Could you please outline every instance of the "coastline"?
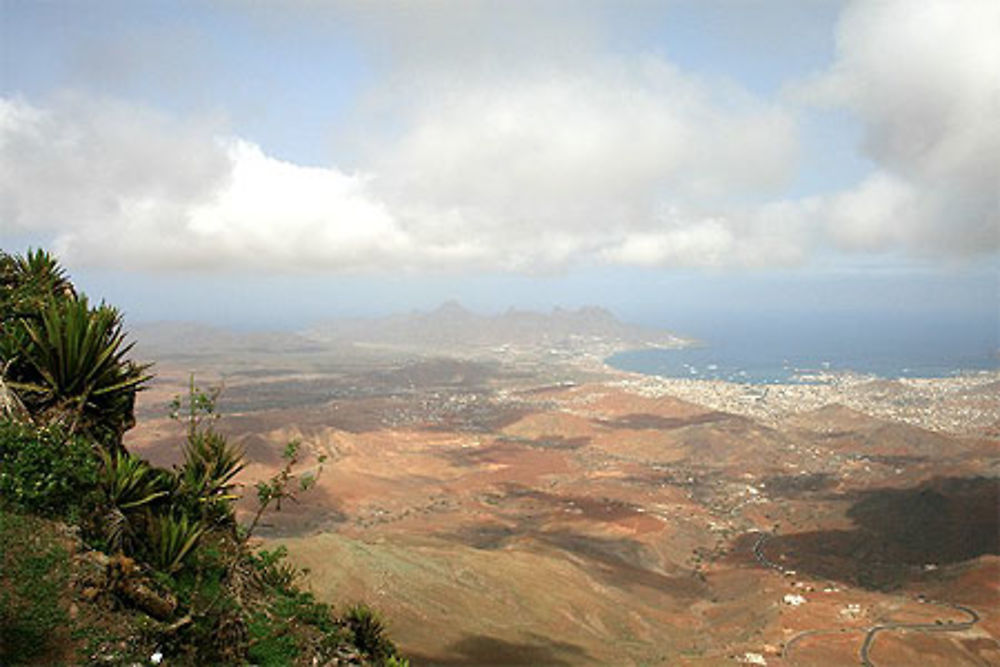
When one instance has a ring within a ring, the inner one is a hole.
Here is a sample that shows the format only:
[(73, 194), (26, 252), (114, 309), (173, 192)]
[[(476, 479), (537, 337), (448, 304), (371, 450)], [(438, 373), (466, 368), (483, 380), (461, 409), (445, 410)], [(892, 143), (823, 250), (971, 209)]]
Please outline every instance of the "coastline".
[(1000, 431), (1000, 369), (973, 371), (949, 377), (911, 377), (888, 379), (872, 375), (848, 372), (824, 373), (821, 382), (756, 384), (711, 379), (674, 378), (618, 369), (605, 362), (600, 369), (612, 378), (603, 383), (645, 397), (655, 398), (669, 396), (721, 411), (746, 416), (773, 427), (798, 414), (815, 411), (830, 405), (838, 405), (877, 418), (901, 422), (929, 430), (955, 435), (994, 436)]

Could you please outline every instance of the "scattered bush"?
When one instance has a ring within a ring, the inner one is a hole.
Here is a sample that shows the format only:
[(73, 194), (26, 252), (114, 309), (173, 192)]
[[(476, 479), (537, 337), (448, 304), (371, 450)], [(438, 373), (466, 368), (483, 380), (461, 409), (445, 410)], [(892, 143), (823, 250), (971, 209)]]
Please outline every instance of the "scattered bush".
[(264, 609), (253, 615), (249, 624), (249, 659), (254, 663), (264, 665), (285, 665), (293, 663), (303, 655), (311, 655), (324, 663), (332, 658), (337, 648), (343, 645), (350, 645), (351, 633), (340, 626), (334, 617), (329, 605), (316, 601), (312, 593), (291, 589), (280, 591), (272, 589), (269, 598), (270, 604)]

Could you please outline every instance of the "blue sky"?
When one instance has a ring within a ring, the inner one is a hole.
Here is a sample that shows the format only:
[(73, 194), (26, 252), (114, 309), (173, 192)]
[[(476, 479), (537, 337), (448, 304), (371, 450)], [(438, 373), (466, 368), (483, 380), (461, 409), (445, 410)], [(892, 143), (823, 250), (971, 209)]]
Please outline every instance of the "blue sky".
[(235, 2), (52, 2), (0, 0), (0, 246), (11, 251), (38, 244), (55, 250), (85, 290), (122, 306), (133, 320), (190, 319), (242, 326), (299, 326), (313, 319), (424, 308), (454, 297), (480, 310), (600, 303), (633, 320), (702, 322), (711, 310), (791, 314), (909, 308), (996, 324), (999, 219), (1000, 9), (990, 0), (570, 2), (392, 2)]

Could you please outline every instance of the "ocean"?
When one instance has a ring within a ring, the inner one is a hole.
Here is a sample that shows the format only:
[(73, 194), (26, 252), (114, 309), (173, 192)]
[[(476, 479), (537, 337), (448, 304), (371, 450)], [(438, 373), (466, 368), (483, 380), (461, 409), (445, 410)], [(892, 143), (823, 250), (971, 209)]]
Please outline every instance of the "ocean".
[(926, 313), (901, 315), (825, 313), (812, 313), (808, 316), (736, 314), (722, 314), (694, 319), (671, 327), (679, 333), (697, 338), (702, 344), (684, 349), (646, 349), (627, 351), (610, 356), (606, 361), (612, 367), (628, 371), (675, 378), (712, 379), (758, 384), (813, 382), (817, 373), (851, 372), (887, 378), (916, 377), (947, 377), (962, 373), (997, 369), (999, 341), (997, 317), (988, 312), (978, 316), (946, 317)]

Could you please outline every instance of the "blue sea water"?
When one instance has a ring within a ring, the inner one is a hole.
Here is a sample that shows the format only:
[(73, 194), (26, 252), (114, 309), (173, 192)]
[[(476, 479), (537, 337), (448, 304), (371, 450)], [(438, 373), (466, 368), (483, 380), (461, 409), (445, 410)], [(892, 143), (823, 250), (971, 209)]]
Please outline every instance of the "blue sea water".
[(622, 352), (607, 359), (608, 364), (621, 370), (675, 378), (716, 379), (757, 384), (815, 381), (807, 376), (818, 373), (852, 372), (888, 378), (911, 377), (945, 377), (961, 373), (998, 369), (998, 320), (988, 313), (980, 317), (946, 318), (925, 314), (904, 316), (898, 315), (813, 313), (807, 316), (751, 315), (725, 315), (689, 323), (687, 330), (677, 328), (678, 332), (696, 337), (702, 344), (684, 349), (647, 349)]

